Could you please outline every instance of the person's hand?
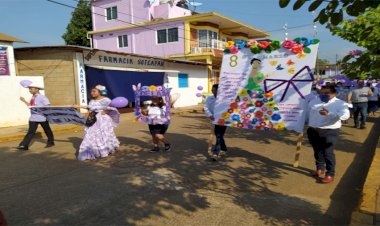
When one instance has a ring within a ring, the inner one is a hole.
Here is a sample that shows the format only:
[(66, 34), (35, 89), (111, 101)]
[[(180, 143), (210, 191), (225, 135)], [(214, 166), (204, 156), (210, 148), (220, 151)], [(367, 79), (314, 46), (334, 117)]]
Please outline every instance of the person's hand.
[(318, 112), (320, 113), (320, 114), (324, 116), (327, 116), (329, 112), (329, 111), (324, 108)]
[(212, 114), (212, 116), (210, 116), (210, 118), (213, 122), (215, 119), (215, 118)]
[(22, 102), (26, 102), (25, 98), (24, 97), (20, 97), (20, 99)]

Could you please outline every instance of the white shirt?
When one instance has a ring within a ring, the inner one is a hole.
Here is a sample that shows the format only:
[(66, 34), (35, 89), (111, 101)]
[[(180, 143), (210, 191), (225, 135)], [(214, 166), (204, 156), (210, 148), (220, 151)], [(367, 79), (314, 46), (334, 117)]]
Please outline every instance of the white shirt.
[(211, 95), (207, 97), (205, 101), (204, 108), (204, 109), (206, 116), (210, 117), (214, 115), (214, 110), (216, 99), (217, 98), (213, 95)]
[[(349, 119), (350, 115), (348, 108), (348, 104), (345, 102), (335, 97), (326, 103), (322, 102), (319, 98), (312, 100), (309, 104), (306, 110), (306, 118), (308, 122), (309, 127), (324, 129), (337, 129), (341, 127), (341, 120), (345, 120)], [(324, 116), (318, 112), (324, 108), (328, 111), (328, 115)]]

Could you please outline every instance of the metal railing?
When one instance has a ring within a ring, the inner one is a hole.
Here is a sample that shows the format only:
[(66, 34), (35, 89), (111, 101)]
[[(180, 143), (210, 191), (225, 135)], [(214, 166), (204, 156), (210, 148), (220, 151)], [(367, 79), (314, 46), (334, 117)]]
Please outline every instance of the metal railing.
[(210, 40), (204, 40), (190, 41), (190, 50), (192, 54), (197, 53), (208, 53), (213, 51), (213, 49), (223, 50), (225, 46), (226, 43), (222, 41), (214, 39)]

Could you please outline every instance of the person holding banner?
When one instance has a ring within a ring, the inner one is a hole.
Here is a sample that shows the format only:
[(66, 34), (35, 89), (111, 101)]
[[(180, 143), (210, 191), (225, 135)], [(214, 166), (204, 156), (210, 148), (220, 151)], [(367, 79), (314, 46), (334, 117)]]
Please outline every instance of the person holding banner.
[[(215, 162), (219, 157), (220, 152), (223, 151), (225, 155), (227, 151), (227, 147), (225, 143), (224, 137), (227, 127), (222, 125), (215, 125), (214, 129), (214, 133), (216, 138), (216, 143), (213, 150), (212, 158)], [(211, 122), (215, 120), (214, 114), (214, 110), (216, 99), (218, 88), (218, 84), (214, 84), (212, 87), (212, 91), (213, 95), (208, 97), (205, 102), (204, 109), (206, 116), (210, 118)]]
[[(31, 108), (31, 115), (29, 121), (29, 127), (28, 131), (23, 140), (19, 145), (17, 149), (25, 151), (28, 150), (30, 143), (34, 136), (39, 125), (41, 125), (48, 139), (45, 149), (55, 145), (54, 140), (54, 136), (46, 117), (42, 114)], [(46, 106), (50, 105), (49, 99), (45, 96), (40, 94), (40, 90), (44, 89), (42, 85), (32, 83), (26, 88), (29, 88), (29, 92), (33, 95), (30, 101), (26, 101), (24, 97), (20, 97), (20, 100), (25, 103), (29, 108), (34, 106), (39, 107)]]
[(164, 145), (164, 151), (168, 152), (169, 151), (171, 150), (171, 145), (169, 141), (164, 136), (168, 128), (166, 113), (166, 110), (164, 101), (162, 97), (153, 96), (152, 98), (152, 102), (147, 108), (142, 110), (142, 114), (148, 117), (148, 124), (149, 128), (152, 138), (154, 146), (154, 148), (149, 152), (155, 153), (160, 152), (159, 145), (161, 141)]
[(309, 140), (314, 150), (314, 155), (316, 162), (316, 169), (315, 176), (321, 179), (320, 183), (330, 183), (334, 180), (336, 159), (335, 158), (334, 149), (339, 137), (339, 130), (341, 126), (341, 120), (345, 120), (349, 119), (350, 115), (348, 108), (348, 104), (340, 99), (336, 98), (336, 89), (332, 86), (323, 86), (320, 91), (318, 99), (315, 99), (310, 102), (306, 110), (306, 121), (308, 121), (308, 127), (307, 132)]
[(78, 152), (77, 159), (81, 161), (86, 160), (94, 160), (99, 157), (103, 158), (116, 151), (119, 147), (120, 143), (115, 134), (114, 129), (119, 122), (119, 118), (120, 114), (116, 108), (110, 107), (111, 101), (110, 99), (106, 97), (107, 93), (106, 86), (98, 85), (91, 89), (91, 94), (92, 100), (90, 101), (88, 106), (73, 106), (79, 108), (89, 108), (89, 116), (86, 122), (85, 133), (84, 138), (81, 144)]

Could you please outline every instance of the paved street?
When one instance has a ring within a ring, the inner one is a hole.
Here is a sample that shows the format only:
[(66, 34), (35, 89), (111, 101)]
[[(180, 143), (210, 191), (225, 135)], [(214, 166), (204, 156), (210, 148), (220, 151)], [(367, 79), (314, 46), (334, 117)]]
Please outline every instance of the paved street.
[(10, 225), (221, 225), (311, 225), (323, 224), (327, 225), (348, 224), (353, 210), (358, 203), (361, 189), (372, 153), (377, 143), (380, 131), (380, 118), (369, 118), (368, 129), (358, 130), (347, 126), (343, 127), (341, 138), (336, 151), (337, 161), (337, 176), (335, 182), (327, 185), (319, 184), (309, 174), (315, 167), (311, 148), (305, 137), (299, 168), (293, 168), (296, 134), (286, 132), (276, 133), (265, 133), (239, 129), (229, 129), (226, 136), (230, 152), (227, 157), (216, 163), (208, 160), (207, 145), (210, 129), (208, 122), (198, 112), (175, 116), (168, 132), (168, 137), (172, 142), (174, 147), (172, 153), (149, 153), (150, 139), (146, 124), (134, 123), (124, 115), (122, 123), (116, 130), (122, 145), (119, 152), (105, 159), (94, 161), (80, 162), (75, 159), (75, 153), (79, 146), (82, 138), (82, 132), (56, 135), (57, 145), (52, 149), (46, 150), (42, 139), (37, 139), (28, 152), (12, 150), (19, 142), (0, 143), (0, 206)]

